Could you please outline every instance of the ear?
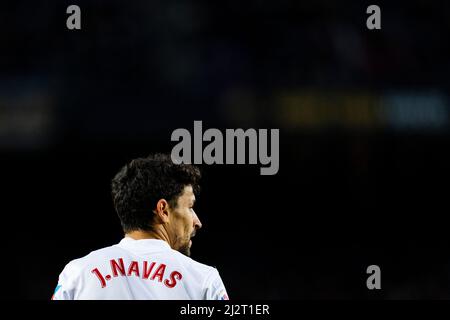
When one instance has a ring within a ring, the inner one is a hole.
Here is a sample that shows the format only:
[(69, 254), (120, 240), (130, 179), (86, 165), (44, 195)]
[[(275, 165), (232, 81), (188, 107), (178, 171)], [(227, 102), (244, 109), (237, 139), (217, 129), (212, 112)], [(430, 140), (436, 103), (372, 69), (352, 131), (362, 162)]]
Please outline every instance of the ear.
[(160, 199), (157, 203), (154, 212), (158, 218), (162, 223), (166, 223), (169, 222), (169, 206), (168, 202), (164, 199)]

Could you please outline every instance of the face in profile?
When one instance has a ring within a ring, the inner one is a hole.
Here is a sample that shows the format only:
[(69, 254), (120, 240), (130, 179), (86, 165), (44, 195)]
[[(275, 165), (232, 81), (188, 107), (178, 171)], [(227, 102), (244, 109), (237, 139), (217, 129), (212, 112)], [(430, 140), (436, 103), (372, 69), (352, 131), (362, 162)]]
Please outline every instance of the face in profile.
[(184, 188), (183, 192), (178, 199), (176, 208), (171, 208), (169, 216), (173, 242), (173, 249), (174, 249), (190, 257), (190, 249), (192, 245), (192, 238), (198, 229), (200, 229), (202, 225), (194, 210), (195, 198), (192, 186), (189, 185)]

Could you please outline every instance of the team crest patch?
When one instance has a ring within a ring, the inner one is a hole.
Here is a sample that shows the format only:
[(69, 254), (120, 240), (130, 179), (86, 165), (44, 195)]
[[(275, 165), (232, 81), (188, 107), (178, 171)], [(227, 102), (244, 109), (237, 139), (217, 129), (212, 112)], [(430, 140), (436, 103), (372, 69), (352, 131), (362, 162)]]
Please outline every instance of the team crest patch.
[(221, 298), (221, 300), (229, 300), (229, 298), (227, 294), (228, 293), (224, 293)]

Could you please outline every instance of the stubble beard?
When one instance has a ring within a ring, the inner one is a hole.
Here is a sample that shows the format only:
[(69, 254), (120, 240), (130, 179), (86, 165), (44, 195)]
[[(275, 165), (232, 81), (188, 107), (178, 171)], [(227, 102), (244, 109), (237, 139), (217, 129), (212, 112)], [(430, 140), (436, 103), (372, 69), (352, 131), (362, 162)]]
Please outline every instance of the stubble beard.
[(183, 254), (189, 257), (190, 257), (191, 253), (189, 245), (189, 243), (188, 243), (184, 245), (179, 248), (178, 251)]

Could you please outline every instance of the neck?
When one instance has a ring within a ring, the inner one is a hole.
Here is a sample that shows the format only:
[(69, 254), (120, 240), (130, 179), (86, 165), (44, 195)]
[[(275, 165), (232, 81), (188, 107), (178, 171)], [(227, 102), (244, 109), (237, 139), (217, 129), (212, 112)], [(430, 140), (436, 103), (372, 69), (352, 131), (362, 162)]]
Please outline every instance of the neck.
[(150, 231), (137, 230), (126, 233), (125, 232), (125, 236), (131, 238), (135, 240), (148, 239), (157, 239), (162, 240), (166, 242), (172, 247), (172, 245), (169, 239), (169, 237), (166, 230), (162, 229), (158, 229)]

